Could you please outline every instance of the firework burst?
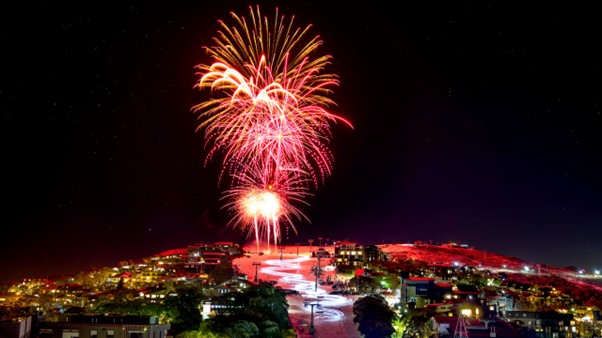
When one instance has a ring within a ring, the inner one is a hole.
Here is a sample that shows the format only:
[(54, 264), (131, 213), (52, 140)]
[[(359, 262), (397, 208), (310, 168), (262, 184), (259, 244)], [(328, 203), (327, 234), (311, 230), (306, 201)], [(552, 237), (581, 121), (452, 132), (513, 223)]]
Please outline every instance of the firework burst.
[(283, 220), (296, 231), (291, 216), (310, 221), (295, 205), (308, 203), (304, 200), (310, 195), (310, 185), (316, 188), (331, 174), (333, 159), (328, 146), (331, 137), (330, 124), (341, 121), (350, 126), (350, 122), (326, 110), (335, 103), (327, 97), (332, 87), (339, 84), (335, 74), (321, 74), (330, 59), (328, 55), (310, 59), (322, 42), (317, 35), (312, 38), (307, 35), (311, 25), (303, 29), (294, 27), (294, 17), (288, 22), (276, 12), (273, 22), (262, 16), (257, 8), (250, 8), (249, 20), (231, 12), (235, 25), (231, 27), (219, 20), (221, 30), (213, 40), (214, 46), (205, 48), (214, 63), (198, 65), (200, 79), (196, 86), (201, 89), (209, 88), (212, 94), (210, 99), (193, 107), (200, 120), (197, 130), (203, 130), (208, 150), (207, 162), (217, 154), (223, 154), (223, 163), (219, 181), (227, 176), (230, 186), (224, 193), (225, 206), (234, 211), (233, 225), (249, 229), (249, 235), (254, 234), (258, 244), (261, 236), (267, 238), (268, 248), (271, 237), (275, 244), (280, 237), (280, 224)]

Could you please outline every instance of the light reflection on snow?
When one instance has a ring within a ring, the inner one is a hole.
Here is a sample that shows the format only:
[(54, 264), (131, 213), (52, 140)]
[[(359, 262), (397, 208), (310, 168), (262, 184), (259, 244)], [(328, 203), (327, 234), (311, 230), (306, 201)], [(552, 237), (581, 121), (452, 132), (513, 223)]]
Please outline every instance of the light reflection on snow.
[[(341, 311), (333, 308), (346, 306), (350, 304), (352, 300), (339, 295), (331, 295), (318, 284), (317, 292), (315, 289), (315, 280), (308, 280), (305, 274), (299, 273), (302, 268), (300, 263), (309, 260), (309, 257), (304, 256), (292, 259), (285, 259), (281, 260), (277, 259), (266, 260), (262, 264), (270, 266), (262, 267), (260, 271), (264, 274), (279, 277), (278, 283), (284, 287), (296, 290), (309, 301), (314, 302), (318, 300), (321, 305), (320, 311), (324, 311), (321, 313), (315, 313), (314, 318), (327, 322), (341, 321), (345, 319), (345, 314)], [(311, 312), (310, 307), (306, 307), (304, 311)]]

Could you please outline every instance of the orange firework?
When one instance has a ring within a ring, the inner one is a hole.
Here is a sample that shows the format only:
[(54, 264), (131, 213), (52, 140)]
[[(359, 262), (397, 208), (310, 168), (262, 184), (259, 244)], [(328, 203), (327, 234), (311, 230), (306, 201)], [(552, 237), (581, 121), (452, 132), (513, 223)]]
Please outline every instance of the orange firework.
[(281, 234), (280, 225), (282, 220), (296, 232), (292, 216), (300, 220), (310, 220), (295, 204), (309, 204), (304, 200), (312, 194), (308, 191), (307, 176), (292, 167), (270, 170), (269, 165), (257, 160), (233, 176), (231, 189), (226, 190), (222, 198), (227, 201), (224, 207), (233, 210), (235, 216), (230, 220), (232, 225), (248, 230), (250, 237), (254, 232), (257, 245), (259, 247), (259, 237), (267, 238), (268, 252), (270, 247), (270, 237), (276, 245)]
[[(340, 120), (351, 126), (350, 122), (326, 110), (335, 103), (327, 97), (331, 87), (338, 85), (338, 78), (333, 74), (321, 74), (331, 57), (327, 55), (313, 59), (309, 58), (322, 43), (318, 36), (308, 38), (309, 25), (304, 29), (294, 28), (294, 17), (287, 23), (284, 17), (279, 17), (277, 9), (274, 21), (270, 22), (266, 17), (262, 17), (258, 8), (250, 8), (249, 20), (232, 13), (235, 24), (232, 28), (220, 20), (221, 32), (213, 39), (215, 46), (205, 48), (212, 59), (212, 65), (198, 65), (200, 80), (197, 88), (210, 88), (212, 95), (210, 99), (193, 107), (194, 111), (199, 112), (200, 123), (197, 130), (203, 130), (209, 151), (207, 161), (217, 153), (223, 153), (223, 169), (220, 180), (226, 172), (231, 178), (231, 189), (224, 194), (228, 199), (243, 202), (231, 202), (227, 205), (238, 205), (235, 224), (246, 226), (253, 223), (257, 241), (259, 236), (258, 219), (263, 219), (269, 237), (271, 223), (273, 238), (275, 244), (280, 236), (278, 219), (287, 219), (291, 225), (290, 213), (300, 215), (299, 211), (291, 206), (289, 201), (302, 201), (307, 195), (307, 182), (313, 182), (315, 188), (332, 172), (332, 155), (328, 147), (331, 135), (330, 124)], [(279, 212), (270, 215), (242, 209), (269, 205), (265, 199), (272, 195), (274, 203), (284, 204), (288, 206), (273, 208)], [(245, 215), (254, 215), (253, 222), (247, 222)]]

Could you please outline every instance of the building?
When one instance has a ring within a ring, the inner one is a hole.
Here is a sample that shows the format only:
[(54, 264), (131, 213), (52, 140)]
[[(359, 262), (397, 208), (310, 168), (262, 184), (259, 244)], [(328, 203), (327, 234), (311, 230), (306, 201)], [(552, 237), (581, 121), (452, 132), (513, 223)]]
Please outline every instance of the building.
[(43, 322), (38, 325), (40, 338), (166, 338), (170, 326), (169, 324), (158, 324), (158, 318), (151, 316), (115, 315), (75, 315), (73, 316), (64, 316), (60, 322)]
[(514, 300), (512, 295), (510, 294), (504, 293), (504, 294), (492, 297), (489, 297), (487, 300), (486, 305), (491, 306), (495, 306), (497, 310), (501, 312), (503, 316), (507, 310), (508, 311), (513, 311), (514, 309)]
[(386, 256), (378, 246), (374, 245), (365, 245), (364, 248), (364, 262), (367, 264), (378, 262), (381, 262), (386, 260)]
[(445, 315), (449, 316), (453, 315), (453, 313), (455, 305), (453, 302), (447, 301), (449, 302), (439, 303), (434, 303), (428, 304), (427, 303), (426, 308), (431, 309), (436, 313), (441, 315)]
[(153, 262), (159, 265), (164, 265), (181, 264), (185, 262), (187, 258), (187, 249), (174, 249), (170, 250), (166, 250), (156, 255), (150, 257), (151, 262)]
[(519, 336), (508, 323), (499, 320), (487, 321), (464, 317), (460, 318), (456, 316), (434, 316), (431, 320), (432, 329), (440, 335), (438, 336), (454, 336), (456, 329), (460, 327), (459, 320), (463, 322), (463, 326), (466, 330), (468, 337), (475, 338), (488, 338), (492, 337), (499, 338), (518, 338)]
[(434, 263), (430, 265), (430, 270), (433, 275), (446, 280), (451, 280), (454, 276), (459, 268), (460, 267), (450, 264)]
[(0, 337), (5, 338), (31, 338), (32, 316), (23, 318), (16, 318), (8, 320), (0, 320)]
[(334, 263), (337, 265), (345, 265), (353, 267), (362, 267), (380, 261), (385, 261), (387, 257), (377, 245), (361, 245), (355, 242), (343, 241), (337, 244), (334, 249)]
[(572, 314), (565, 314), (554, 311), (545, 311), (541, 312), (537, 311), (507, 311), (504, 318), (507, 322), (516, 324), (521, 327), (535, 331), (537, 338), (571, 338), (576, 337), (576, 333), (577, 329), (575, 321)]
[(215, 242), (214, 245), (221, 250), (225, 252), (230, 256), (234, 257), (238, 256), (242, 256), (243, 252), (239, 245), (232, 242)]
[(453, 285), (444, 283), (436, 283), (434, 278), (416, 277), (411, 277), (404, 279), (404, 291), (406, 299), (406, 303), (414, 303), (418, 309), (425, 306), (428, 304), (434, 304), (443, 302), (447, 295), (451, 293)]
[(138, 290), (140, 299), (143, 299), (151, 303), (155, 303), (163, 301), (167, 297), (171, 294), (176, 292), (165, 287), (157, 286), (153, 286), (155, 287), (151, 287), (143, 288)]
[(229, 242), (219, 242), (215, 245), (205, 244), (197, 244), (189, 246), (186, 250), (187, 251), (186, 268), (193, 271), (200, 272), (204, 272), (203, 266), (212, 265), (218, 265), (225, 261), (230, 260), (228, 252), (231, 250), (236, 250), (239, 248)]
[(336, 245), (334, 251), (335, 251), (334, 258), (336, 265), (346, 265), (356, 267), (362, 267), (364, 264), (364, 253), (363, 246), (357, 243), (347, 241), (343, 241)]

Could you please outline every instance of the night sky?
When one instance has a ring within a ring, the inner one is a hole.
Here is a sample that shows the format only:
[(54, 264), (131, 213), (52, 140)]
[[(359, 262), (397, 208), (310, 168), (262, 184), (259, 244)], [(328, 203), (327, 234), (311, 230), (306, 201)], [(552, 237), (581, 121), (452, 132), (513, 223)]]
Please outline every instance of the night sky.
[[(313, 223), (297, 222), (298, 234), (288, 233), (290, 244), (319, 236), (376, 244), (422, 240), (464, 242), (484, 250), (515, 256), (532, 262), (589, 269), (602, 266), (602, 114), (602, 22), (593, 6), (570, 7), (538, 2), (477, 1), (348, 2), (288, 1), (261, 3), (261, 13), (273, 19), (275, 4), (285, 16), (295, 15), (298, 26), (313, 24), (311, 32), (325, 42), (317, 52), (334, 56), (328, 72), (338, 74), (341, 83), (330, 97), (339, 105), (330, 110), (352, 121), (354, 129), (334, 124), (331, 145), (335, 159), (333, 175), (315, 193), (303, 210)], [(244, 234), (224, 228), (229, 214), (220, 208), (219, 160), (204, 166), (203, 134), (195, 132), (197, 121), (190, 108), (208, 98), (207, 93), (192, 89), (198, 78), (193, 66), (211, 61), (201, 47), (211, 44), (221, 18), (230, 23), (230, 10), (247, 17), (249, 4), (237, 1), (197, 1), (179, 5), (165, 1), (60, 3), (51, 1), (17, 4), (2, 11), (0, 22), (0, 132), (2, 192), (0, 259), (0, 282), (78, 272), (201, 242), (244, 239)]]

